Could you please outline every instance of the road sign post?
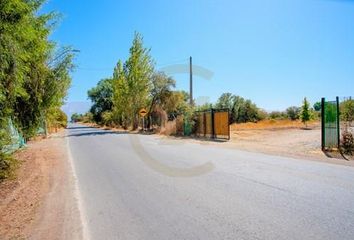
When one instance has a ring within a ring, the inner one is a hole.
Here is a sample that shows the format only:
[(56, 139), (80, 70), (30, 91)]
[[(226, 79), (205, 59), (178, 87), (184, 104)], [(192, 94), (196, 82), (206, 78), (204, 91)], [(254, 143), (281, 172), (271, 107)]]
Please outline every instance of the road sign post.
[(142, 118), (142, 130), (145, 131), (145, 121), (144, 120), (147, 113), (148, 113), (146, 109), (145, 108), (141, 108), (143, 109), (140, 109), (139, 114)]
[(142, 117), (142, 130), (145, 131), (145, 127), (144, 120), (145, 117)]

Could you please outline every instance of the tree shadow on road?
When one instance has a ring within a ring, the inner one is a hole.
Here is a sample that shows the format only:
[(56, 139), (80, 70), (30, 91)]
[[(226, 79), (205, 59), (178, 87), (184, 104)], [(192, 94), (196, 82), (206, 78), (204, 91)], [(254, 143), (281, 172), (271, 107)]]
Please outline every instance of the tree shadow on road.
[(93, 127), (85, 126), (76, 126), (74, 127), (67, 127), (67, 130), (71, 130), (64, 136), (67, 137), (73, 137), (92, 136), (113, 135), (125, 134), (129, 134), (129, 132), (125, 131), (118, 131), (106, 130), (98, 129)]
[(83, 126), (79, 126), (75, 127), (67, 127), (66, 129), (70, 130), (75, 129), (95, 129), (93, 127)]
[(91, 136), (96, 136), (109, 135), (113, 135), (130, 134), (126, 132), (104, 131), (89, 131), (87, 132), (71, 133), (68, 134), (64, 137), (74, 137)]

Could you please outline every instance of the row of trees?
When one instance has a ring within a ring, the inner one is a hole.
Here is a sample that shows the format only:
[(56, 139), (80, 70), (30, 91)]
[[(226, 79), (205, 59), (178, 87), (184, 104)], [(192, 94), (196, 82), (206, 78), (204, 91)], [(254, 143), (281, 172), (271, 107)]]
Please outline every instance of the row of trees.
[(59, 122), (65, 122), (65, 116), (60, 108), (67, 93), (71, 81), (69, 73), (73, 67), (72, 61), (73, 55), (71, 48), (63, 48), (58, 50), (55, 43), (47, 39), (55, 25), (59, 15), (55, 13), (41, 14), (37, 13), (43, 2), (42, 0), (30, 0), (26, 1), (18, 0), (7, 0), (5, 1), (0, 1), (0, 178), (3, 178), (10, 167), (9, 156), (5, 154), (6, 148), (11, 142), (11, 138), (9, 130), (9, 124), (14, 124), (18, 131), (23, 135), (25, 139), (29, 139), (37, 133), (39, 127), (45, 123), (52, 124)]
[(164, 73), (155, 71), (154, 62), (150, 54), (150, 49), (143, 47), (143, 38), (139, 33), (135, 33), (132, 45), (129, 51), (129, 58), (124, 62), (119, 60), (113, 71), (113, 76), (102, 80), (98, 82), (97, 86), (88, 91), (88, 96), (93, 104), (90, 110), (92, 117), (95, 122), (109, 125), (118, 125), (125, 128), (132, 127), (133, 129), (137, 128), (139, 119), (138, 112), (140, 108), (146, 108), (149, 114), (147, 119), (149, 125), (158, 115), (159, 119), (163, 114), (167, 118), (176, 116), (180, 114), (188, 115), (190, 108), (188, 104), (189, 97), (186, 92), (172, 90), (175, 86), (175, 80)]
[(316, 118), (317, 114), (318, 115), (314, 109), (309, 107), (311, 106), (305, 97), (302, 107), (292, 106), (283, 111), (273, 111), (269, 113), (262, 109), (257, 107), (252, 101), (236, 95), (234, 95), (231, 93), (223, 93), (219, 98), (216, 104), (210, 106), (214, 106), (216, 108), (228, 108), (230, 111), (230, 123), (236, 123), (255, 122), (266, 119), (285, 119), (296, 120), (301, 119), (305, 123), (310, 120)]

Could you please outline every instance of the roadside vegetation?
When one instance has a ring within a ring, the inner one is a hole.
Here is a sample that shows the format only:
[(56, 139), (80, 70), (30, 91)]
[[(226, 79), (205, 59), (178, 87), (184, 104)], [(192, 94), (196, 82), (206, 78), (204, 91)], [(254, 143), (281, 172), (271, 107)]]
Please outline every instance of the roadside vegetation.
[(138, 110), (144, 107), (148, 111), (147, 120), (147, 126), (157, 125), (166, 120), (170, 119), (174, 119), (179, 115), (190, 116), (192, 111), (188, 103), (189, 99), (188, 92), (174, 90), (176, 80), (162, 72), (156, 71), (154, 62), (150, 54), (150, 49), (143, 46), (143, 38), (139, 33), (135, 33), (132, 45), (129, 51), (129, 58), (125, 61), (119, 60), (113, 70), (113, 75), (98, 82), (97, 86), (88, 91), (88, 97), (93, 103), (89, 113), (83, 114), (75, 114), (71, 116), (71, 121), (94, 122), (102, 125), (122, 127), (126, 129), (137, 129), (139, 122)]
[(268, 112), (260, 108), (250, 100), (231, 93), (223, 93), (219, 98), (215, 104), (208, 103), (198, 106), (190, 106), (189, 101), (189, 94), (184, 91), (179, 91), (175, 90), (175, 80), (171, 77), (162, 72), (156, 71), (154, 61), (150, 54), (150, 49), (143, 46), (143, 38), (139, 33), (135, 33), (131, 48), (129, 50), (129, 58), (125, 61), (119, 60), (113, 70), (112, 76), (101, 80), (96, 86), (88, 91), (88, 98), (92, 101), (92, 106), (89, 112), (85, 114), (73, 114), (70, 119), (74, 122), (93, 122), (97, 124), (113, 127), (121, 127), (125, 129), (137, 129), (139, 122), (138, 110), (145, 107), (148, 113), (146, 117), (147, 123), (147, 127), (163, 125), (166, 121), (175, 119), (179, 116), (183, 116), (186, 121), (193, 122), (195, 111), (201, 111), (213, 108), (227, 108), (230, 112), (230, 124), (237, 123), (257, 122), (268, 119), (273, 120), (282, 120), (289, 119), (293, 121), (301, 120), (306, 126), (309, 121), (314, 120), (318, 120), (320, 115), (320, 103), (315, 103), (313, 109), (305, 97), (302, 107), (292, 106), (283, 111), (278, 111)]
[(35, 136), (40, 128), (46, 130), (50, 127), (66, 126), (66, 116), (60, 109), (71, 82), (70, 72), (73, 68), (72, 60), (74, 56), (72, 47), (65, 47), (61, 48), (48, 38), (57, 23), (59, 14), (53, 12), (45, 14), (38, 13), (44, 1), (40, 0), (21, 1), (17, 0), (0, 1), (0, 180), (7, 177), (13, 166), (13, 161), (8, 146), (14, 142), (10, 128), (14, 128), (26, 141)]
[(344, 122), (341, 141), (342, 152), (345, 154), (353, 156), (354, 152), (354, 136), (353, 131), (354, 111), (354, 100), (350, 98), (345, 100), (340, 104), (341, 121)]

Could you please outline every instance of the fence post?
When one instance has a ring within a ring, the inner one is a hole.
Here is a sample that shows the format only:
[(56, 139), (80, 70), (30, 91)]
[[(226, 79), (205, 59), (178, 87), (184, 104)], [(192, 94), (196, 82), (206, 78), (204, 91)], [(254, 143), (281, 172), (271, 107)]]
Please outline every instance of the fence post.
[(206, 113), (204, 112), (202, 112), (203, 116), (203, 134), (205, 138), (206, 136)]
[(230, 112), (228, 108), (228, 118), (227, 116), (228, 122), (228, 140), (230, 140)]
[(339, 98), (337, 95), (336, 99), (337, 115), (337, 147), (339, 151), (340, 149), (340, 115), (339, 102)]
[(215, 131), (214, 116), (214, 110), (215, 109), (211, 108), (211, 118), (212, 132), (212, 138), (215, 138)]
[(322, 98), (321, 101), (321, 143), (322, 151), (326, 150), (325, 149), (325, 98)]

